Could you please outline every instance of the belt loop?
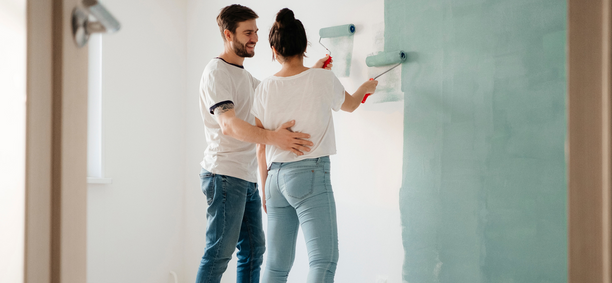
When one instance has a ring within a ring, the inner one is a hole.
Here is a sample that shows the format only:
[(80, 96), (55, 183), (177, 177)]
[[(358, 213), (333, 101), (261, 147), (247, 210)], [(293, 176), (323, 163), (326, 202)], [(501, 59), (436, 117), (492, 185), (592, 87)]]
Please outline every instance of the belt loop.
[(321, 157), (317, 158), (316, 164), (318, 165), (321, 159)]

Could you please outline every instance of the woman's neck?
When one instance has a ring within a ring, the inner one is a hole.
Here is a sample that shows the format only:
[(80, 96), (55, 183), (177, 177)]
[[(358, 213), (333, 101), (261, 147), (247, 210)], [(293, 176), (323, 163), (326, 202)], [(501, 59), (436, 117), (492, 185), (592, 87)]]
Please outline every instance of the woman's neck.
[(282, 77), (287, 77), (296, 75), (305, 71), (309, 69), (303, 65), (303, 56), (292, 56), (294, 57), (284, 58), (285, 59), (281, 64), (282, 68), (279, 72), (275, 74), (275, 76)]

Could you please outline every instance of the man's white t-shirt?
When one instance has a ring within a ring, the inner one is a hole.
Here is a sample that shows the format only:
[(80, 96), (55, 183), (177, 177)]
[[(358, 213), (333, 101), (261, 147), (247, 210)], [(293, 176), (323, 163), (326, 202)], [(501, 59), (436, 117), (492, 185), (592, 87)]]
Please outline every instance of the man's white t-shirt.
[(273, 162), (290, 162), (331, 155), (336, 153), (334, 126), (331, 109), (338, 112), (345, 99), (345, 90), (338, 78), (330, 70), (318, 69), (309, 69), (299, 74), (288, 77), (279, 77), (273, 76), (265, 79), (260, 83), (255, 92), (255, 99), (253, 107), (253, 113), (262, 123), (265, 129), (276, 129), (284, 123), (292, 120), (296, 121), (293, 131), (306, 133), (311, 135), (310, 140), (314, 143), (310, 152), (306, 152), (300, 157), (289, 151), (284, 151), (275, 146), (266, 145), (266, 158), (268, 166)]
[(232, 102), (237, 117), (255, 126), (255, 121), (252, 110), (254, 91), (260, 82), (241, 66), (228, 63), (220, 58), (216, 58), (209, 62), (203, 73), (200, 84), (200, 112), (204, 122), (206, 139), (208, 144), (201, 166), (208, 171), (212, 173), (231, 176), (251, 182), (257, 182), (257, 168), (255, 148), (255, 144), (241, 141), (229, 136), (222, 134), (221, 128), (213, 112), (216, 107), (224, 103)]

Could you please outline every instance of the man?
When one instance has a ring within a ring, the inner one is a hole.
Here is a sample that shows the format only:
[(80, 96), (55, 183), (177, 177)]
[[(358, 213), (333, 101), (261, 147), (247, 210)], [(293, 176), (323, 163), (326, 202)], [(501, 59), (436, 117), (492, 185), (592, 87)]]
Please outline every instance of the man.
[[(256, 20), (258, 15), (249, 8), (235, 4), (223, 8), (216, 19), (224, 41), (224, 51), (206, 66), (201, 81), (200, 109), (205, 128), (208, 145), (202, 162), (201, 187), (208, 201), (207, 218), (206, 247), (198, 272), (196, 282), (201, 283), (218, 283), (227, 267), (235, 248), (238, 248), (237, 282), (259, 282), (260, 270), (265, 249), (265, 242), (262, 226), (261, 201), (258, 190), (256, 173), (257, 169), (255, 143), (272, 145), (302, 156), (304, 151), (309, 151), (313, 143), (307, 140), (311, 136), (303, 133), (294, 133), (289, 129), (294, 125), (294, 121), (289, 121), (274, 131), (265, 130), (254, 126), (255, 120), (251, 110), (254, 92), (259, 82), (242, 66), (245, 58), (254, 56), (254, 48), (258, 40)], [(321, 67), (326, 58), (322, 58), (315, 66)]]

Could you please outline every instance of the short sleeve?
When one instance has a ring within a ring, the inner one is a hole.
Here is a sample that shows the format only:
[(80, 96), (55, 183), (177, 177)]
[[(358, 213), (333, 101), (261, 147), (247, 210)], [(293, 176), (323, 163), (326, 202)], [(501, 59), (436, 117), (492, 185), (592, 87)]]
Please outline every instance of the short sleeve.
[(333, 79), (333, 87), (332, 100), (332, 104), (331, 106), (333, 111), (338, 111), (342, 108), (341, 107), (345, 100), (345, 90), (339, 79), (332, 73)]
[(202, 100), (210, 113), (214, 115), (214, 109), (220, 105), (227, 103), (234, 103), (232, 93), (233, 86), (230, 75), (220, 70), (213, 70), (209, 72), (206, 72), (203, 76), (201, 86), (201, 92)]
[(253, 105), (251, 111), (252, 114), (258, 119), (263, 122), (264, 121), (263, 117), (264, 113), (263, 98), (263, 84), (258, 84), (260, 85), (256, 88), (254, 97), (253, 101)]
[(252, 76), (253, 89), (255, 89), (260, 85), (261, 81), (260, 82), (257, 78), (253, 77)]

